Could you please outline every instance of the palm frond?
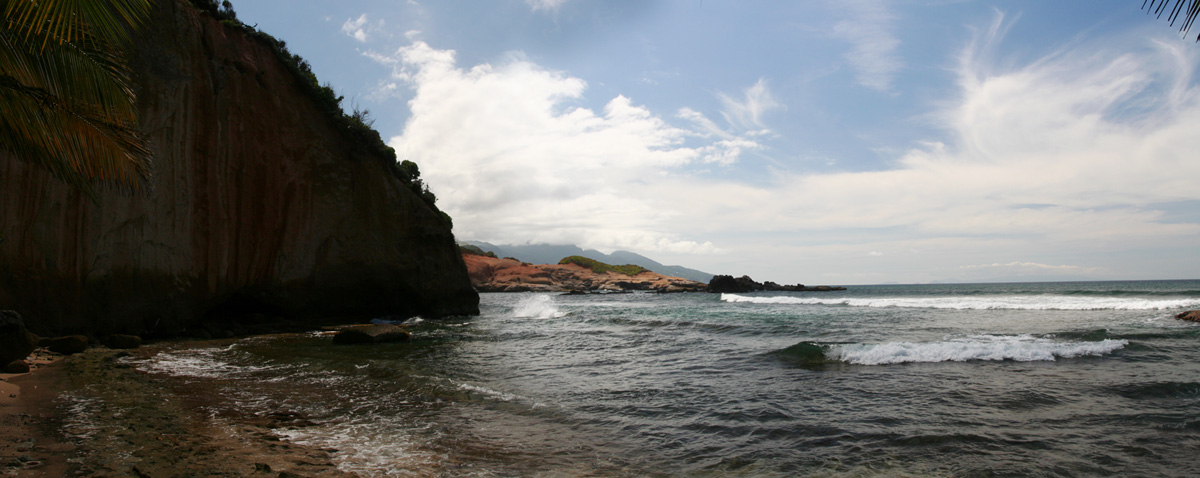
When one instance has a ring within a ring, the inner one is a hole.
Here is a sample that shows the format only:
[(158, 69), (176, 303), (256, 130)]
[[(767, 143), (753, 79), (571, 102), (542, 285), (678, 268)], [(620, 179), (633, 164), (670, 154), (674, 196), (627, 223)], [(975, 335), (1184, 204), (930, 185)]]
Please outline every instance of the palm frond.
[[(1174, 7), (1169, 7), (1170, 0), (1144, 0), (1142, 8), (1148, 12), (1155, 14), (1157, 18), (1161, 18), (1164, 12), (1169, 12), (1168, 17), (1169, 25), (1174, 26), (1176, 21), (1180, 21), (1180, 32), (1186, 36), (1199, 15), (1200, 17), (1200, 0), (1175, 0)], [(1200, 42), (1200, 33), (1195, 41)]]
[(38, 89), (25, 87), (6, 77), (0, 76), (0, 104), (5, 105), (5, 114), (0, 119), (0, 145), (17, 156), (45, 166), (54, 174), (69, 183), (88, 191), (88, 182), (95, 180), (117, 183), (136, 187), (139, 180), (149, 177), (150, 156), (132, 115), (117, 116), (86, 103), (67, 101)]
[(0, 147), (21, 158), (44, 166), (59, 178), (78, 187), (94, 198), (91, 182), (111, 182), (135, 188), (150, 175), (151, 156), (138, 127), (134, 94), (122, 53), (130, 37), (130, 28), (139, 25), (149, 13), (150, 0), (0, 0), (0, 11), (4, 16), (0, 25), (0, 103), (5, 113), (0, 120)]
[(138, 28), (149, 14), (151, 3), (147, 0), (3, 0), (4, 18), (13, 23), (8, 28), (29, 39), (36, 38), (43, 46), (52, 42), (65, 43), (77, 43), (91, 37), (98, 38), (108, 43), (125, 43), (131, 39), (130, 28)]

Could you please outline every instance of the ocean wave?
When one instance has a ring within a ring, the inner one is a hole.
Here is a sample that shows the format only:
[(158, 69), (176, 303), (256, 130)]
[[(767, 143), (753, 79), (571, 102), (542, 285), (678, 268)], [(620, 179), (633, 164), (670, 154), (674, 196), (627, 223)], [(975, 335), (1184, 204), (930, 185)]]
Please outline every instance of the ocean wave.
[(720, 300), (731, 303), (801, 305), (833, 305), (874, 308), (919, 308), (973, 310), (996, 309), (1021, 310), (1153, 310), (1176, 309), (1200, 306), (1200, 299), (1192, 298), (1160, 299), (1129, 297), (1107, 297), (1052, 295), (943, 296), (939, 297), (865, 297), (861, 298), (843, 297), (756, 296), (746, 296), (734, 294), (722, 294)]
[(893, 342), (878, 344), (855, 344), (832, 346), (827, 353), (837, 360), (853, 364), (874, 365), (908, 363), (985, 360), (992, 361), (1006, 360), (1023, 361), (1053, 361), (1059, 358), (1068, 358), (1105, 355), (1128, 345), (1128, 340), (1106, 339), (1094, 342), (1062, 342), (1028, 335), (1012, 336), (975, 335), (946, 341), (925, 343)]
[(1094, 341), (1069, 342), (1027, 335), (1008, 336), (1000, 335), (973, 335), (937, 342), (890, 342), (875, 344), (821, 344), (802, 342), (775, 352), (777, 356), (800, 365), (815, 365), (833, 362), (839, 362), (858, 365), (886, 365), (893, 364), (980, 361), (1054, 361), (1060, 358), (1069, 358), (1106, 355), (1127, 346), (1129, 341), (1121, 339), (1105, 339)]
[(1142, 288), (1138, 289), (1118, 289), (1096, 290), (1089, 289), (1079, 290), (1066, 290), (1055, 292), (1066, 295), (1085, 295), (1108, 296), (1158, 296), (1191, 297), (1200, 296), (1200, 290), (1194, 289), (1169, 289), (1165, 290), (1149, 288)]
[(555, 304), (552, 297), (546, 294), (537, 294), (521, 299), (513, 308), (513, 316), (521, 318), (540, 318), (545, 319), (562, 317), (568, 314), (559, 311)]

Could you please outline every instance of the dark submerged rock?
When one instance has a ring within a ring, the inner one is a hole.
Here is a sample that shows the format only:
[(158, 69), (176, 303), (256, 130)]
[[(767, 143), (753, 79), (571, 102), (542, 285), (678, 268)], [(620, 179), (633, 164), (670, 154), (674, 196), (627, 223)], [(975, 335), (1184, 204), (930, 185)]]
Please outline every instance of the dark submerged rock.
[(45, 340), (43, 341), (49, 351), (65, 355), (69, 355), (82, 352), (86, 350), (89, 342), (87, 337), (82, 335), (71, 335)]
[(343, 329), (336, 334), (333, 339), (333, 343), (338, 344), (362, 344), (406, 341), (411, 339), (411, 334), (401, 326), (380, 324), (378, 325), (364, 325), (348, 327)]
[(104, 342), (107, 347), (114, 349), (135, 349), (141, 346), (142, 341), (141, 337), (133, 335), (117, 334), (107, 336)]

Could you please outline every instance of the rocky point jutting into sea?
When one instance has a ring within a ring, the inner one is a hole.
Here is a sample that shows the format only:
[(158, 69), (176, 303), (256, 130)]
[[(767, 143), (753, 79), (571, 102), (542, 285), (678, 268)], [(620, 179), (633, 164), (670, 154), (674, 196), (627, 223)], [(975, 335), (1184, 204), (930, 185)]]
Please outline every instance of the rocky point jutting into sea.
[[(621, 291), (695, 292), (705, 290), (706, 284), (681, 278), (666, 276), (634, 266), (633, 275), (617, 271), (600, 271), (563, 259), (567, 263), (553, 264), (529, 264), (510, 258), (498, 258), (475, 253), (464, 249), (462, 256), (465, 262), (472, 285), (481, 292), (558, 292)], [(589, 264), (586, 258), (575, 256), (584, 264)]]
[(16, 309), (37, 333), (173, 334), (208, 318), (254, 314), (294, 318), (358, 318), (385, 315), (439, 316), (478, 313), (478, 296), (471, 286), (448, 224), (402, 180), (393, 159), (369, 147), (325, 113), (296, 73), (285, 65), (271, 45), (247, 34), (247, 29), (208, 16), (184, 0), (159, 1), (131, 56), (141, 124), (154, 155), (153, 180), (134, 193), (101, 187), (95, 202), (40, 167), (0, 153), (0, 309)]

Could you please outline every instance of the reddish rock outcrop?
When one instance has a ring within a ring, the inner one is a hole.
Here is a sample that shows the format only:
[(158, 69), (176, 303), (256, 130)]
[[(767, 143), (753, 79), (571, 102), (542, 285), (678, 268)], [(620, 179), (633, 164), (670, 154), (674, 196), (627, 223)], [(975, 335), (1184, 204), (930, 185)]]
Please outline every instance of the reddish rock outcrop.
[(632, 276), (615, 272), (598, 273), (575, 264), (547, 264), (537, 265), (525, 264), (513, 259), (500, 259), (486, 256), (464, 253), (463, 258), (472, 284), (479, 292), (514, 292), (533, 291), (546, 292), (650, 290), (664, 292), (700, 291), (705, 289), (705, 284), (676, 277), (665, 276), (652, 272), (643, 272)]
[(370, 152), (323, 114), (271, 48), (200, 12), (182, 0), (160, 1), (133, 58), (140, 119), (155, 156), (154, 177), (149, 188), (133, 193), (101, 188), (97, 204), (30, 163), (0, 154), (0, 309), (17, 309), (36, 333), (172, 333), (214, 314), (261, 312), (290, 317), (361, 317), (415, 314), (437, 316), (478, 313), (478, 302), (447, 224), (399, 179), (392, 160)]

